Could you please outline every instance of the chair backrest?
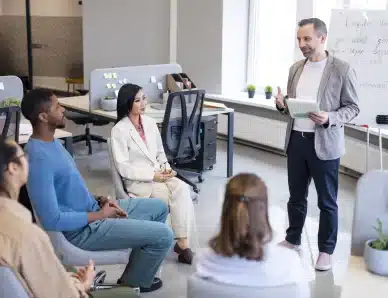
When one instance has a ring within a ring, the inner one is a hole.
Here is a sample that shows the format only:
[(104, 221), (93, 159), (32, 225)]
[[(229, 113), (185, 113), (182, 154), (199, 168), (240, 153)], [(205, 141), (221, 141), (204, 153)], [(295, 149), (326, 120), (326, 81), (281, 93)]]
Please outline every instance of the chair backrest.
[(14, 273), (10, 268), (6, 267), (0, 267), (0, 288), (1, 286), (0, 294), (0, 298), (8, 298), (13, 297), (24, 298), (28, 298), (29, 296), (21, 283)]
[(388, 233), (388, 171), (373, 170), (364, 174), (359, 180), (357, 184), (357, 188), (356, 199), (354, 208), (351, 249), (351, 254), (355, 256), (362, 256), (364, 251), (365, 242), (372, 239), (376, 239), (378, 235), (374, 227), (377, 227), (377, 219), (380, 219), (383, 223), (383, 228), (385, 233)]
[(161, 135), (164, 149), (169, 160), (175, 163), (180, 164), (188, 163), (195, 159), (199, 154), (199, 150), (201, 145), (200, 140), (200, 128), (205, 92), (204, 90), (185, 90), (177, 92), (170, 93), (167, 102), (166, 109), (162, 126)]
[(20, 123), (21, 111), (20, 107), (16, 106), (13, 106), (9, 107), (4, 107), (0, 108), (0, 126), (1, 136), (4, 138), (13, 138), (18, 144), (19, 140), (19, 133)]
[(113, 158), (113, 154), (111, 144), (111, 139), (109, 138), (108, 137), (107, 142), (109, 155), (110, 161), (110, 169), (114, 186), (116, 198), (119, 199), (123, 199), (127, 197), (129, 196), (126, 192), (123, 180), (116, 167), (115, 162)]
[(232, 298), (236, 297), (243, 298), (271, 298), (278, 297), (297, 298), (306, 297), (299, 286), (295, 284), (286, 285), (282, 286), (265, 288), (261, 287), (255, 287), (237, 286), (219, 283), (208, 279), (204, 279), (194, 274), (188, 279), (187, 298), (204, 298), (213, 297)]

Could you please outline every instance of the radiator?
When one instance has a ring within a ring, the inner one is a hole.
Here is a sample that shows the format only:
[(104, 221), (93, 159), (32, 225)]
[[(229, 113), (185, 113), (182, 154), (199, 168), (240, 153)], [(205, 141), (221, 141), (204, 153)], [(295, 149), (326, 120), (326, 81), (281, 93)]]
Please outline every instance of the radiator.
[[(345, 167), (353, 170), (360, 173), (366, 173), (366, 144), (356, 139), (347, 137), (345, 139), (346, 153), (341, 159), (341, 165)], [(369, 145), (369, 151), (368, 170), (380, 169), (380, 152), (378, 147), (373, 145)], [(388, 152), (383, 149), (383, 166), (388, 164)]]
[[(287, 124), (284, 122), (241, 113), (235, 112), (235, 116), (234, 137), (255, 143), (265, 145), (272, 148), (283, 150), (286, 132), (286, 128)], [(361, 174), (365, 173), (366, 167), (366, 144), (356, 139), (348, 137), (345, 137), (346, 154), (341, 159), (341, 166)], [(369, 170), (376, 169), (380, 169), (380, 156), (378, 147), (371, 145), (369, 148)], [(218, 133), (227, 134), (227, 117), (221, 114), (218, 118)], [(388, 165), (388, 153), (385, 149), (383, 152), (383, 165)]]
[[(235, 111), (234, 132), (234, 136), (241, 139), (264, 145), (278, 149), (283, 150), (284, 146), (285, 137), (286, 131), (286, 123), (279, 121), (236, 112)], [(218, 117), (218, 132), (222, 134), (227, 134), (227, 117), (222, 115)]]

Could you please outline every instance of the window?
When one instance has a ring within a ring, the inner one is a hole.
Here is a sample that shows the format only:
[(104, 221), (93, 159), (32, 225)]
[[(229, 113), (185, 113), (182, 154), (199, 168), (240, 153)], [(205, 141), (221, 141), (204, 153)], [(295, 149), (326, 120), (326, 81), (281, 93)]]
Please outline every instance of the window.
[(275, 89), (277, 86), (286, 87), (289, 68), (294, 61), (296, 24), (296, 14), (297, 0), (251, 0), (250, 21), (250, 38), (248, 70), (248, 83), (252, 83), (256, 84), (258, 92), (264, 92), (264, 86), (269, 85)]
[(263, 92), (264, 86), (269, 85), (273, 87), (275, 92), (278, 85), (285, 91), (287, 81), (289, 68), (295, 60), (300, 59), (299, 50), (297, 46), (296, 37), (297, 22), (302, 18), (311, 17), (317, 17), (322, 19), (327, 25), (330, 33), (330, 18), (332, 9), (341, 9), (345, 8), (354, 9), (361, 9), (382, 10), (388, 8), (388, 0), (250, 0), (249, 42), (248, 49), (248, 70), (247, 77), (248, 83), (256, 84), (258, 93)]

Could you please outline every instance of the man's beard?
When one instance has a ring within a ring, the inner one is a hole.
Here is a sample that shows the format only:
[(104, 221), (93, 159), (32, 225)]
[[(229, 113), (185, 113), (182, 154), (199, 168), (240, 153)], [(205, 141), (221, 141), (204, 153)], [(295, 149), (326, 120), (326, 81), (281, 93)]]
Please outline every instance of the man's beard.
[(61, 122), (61, 123), (56, 124), (55, 127), (57, 129), (64, 129), (66, 126), (66, 120), (64, 117)]
[(314, 53), (315, 51), (316, 50), (309, 47), (307, 47), (302, 49), (301, 48), (302, 53), (304, 56), (304, 57), (308, 58), (312, 56)]

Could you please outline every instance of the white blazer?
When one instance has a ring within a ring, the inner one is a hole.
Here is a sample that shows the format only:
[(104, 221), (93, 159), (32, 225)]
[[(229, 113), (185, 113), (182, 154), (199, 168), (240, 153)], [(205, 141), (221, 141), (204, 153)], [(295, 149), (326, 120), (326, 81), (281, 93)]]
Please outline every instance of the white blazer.
[(128, 193), (137, 197), (150, 197), (152, 192), (152, 184), (155, 170), (161, 170), (161, 165), (165, 164), (168, 169), (170, 166), (167, 161), (158, 127), (154, 119), (150, 117), (143, 115), (141, 119), (146, 139), (146, 144), (142, 139), (140, 135), (128, 117), (125, 117), (114, 126), (111, 131), (111, 142), (113, 158), (117, 169), (124, 181), (125, 186)]

